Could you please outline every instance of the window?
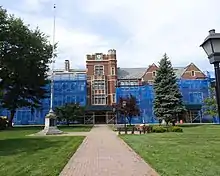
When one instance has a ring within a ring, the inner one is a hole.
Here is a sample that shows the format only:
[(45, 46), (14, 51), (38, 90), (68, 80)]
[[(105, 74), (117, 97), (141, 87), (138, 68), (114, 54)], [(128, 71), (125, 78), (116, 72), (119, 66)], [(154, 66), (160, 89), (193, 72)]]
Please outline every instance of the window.
[(193, 76), (195, 76), (195, 71), (191, 71), (191, 76), (195, 77)]
[(203, 101), (203, 93), (201, 92), (189, 92), (189, 103), (190, 103), (194, 104), (193, 103), (197, 104), (198, 103), (202, 103)]
[(112, 95), (112, 103), (116, 103), (116, 97), (114, 92)]
[(156, 76), (156, 72), (154, 71), (152, 73), (154, 78)]
[(106, 96), (104, 95), (94, 95), (92, 100), (92, 104), (97, 105), (105, 105), (106, 103)]
[(93, 89), (98, 90), (105, 90), (105, 81), (103, 80), (96, 80), (94, 81), (93, 82)]
[(104, 75), (104, 66), (100, 65), (95, 65), (94, 70), (94, 74), (97, 75)]
[(111, 75), (115, 75), (115, 68), (113, 66), (111, 69)]

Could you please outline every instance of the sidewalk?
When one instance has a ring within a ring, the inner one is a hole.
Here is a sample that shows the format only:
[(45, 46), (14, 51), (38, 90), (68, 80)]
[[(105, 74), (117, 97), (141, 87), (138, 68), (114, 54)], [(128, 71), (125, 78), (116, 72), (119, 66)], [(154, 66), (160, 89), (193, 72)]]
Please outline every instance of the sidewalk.
[(60, 175), (61, 176), (138, 176), (158, 176), (158, 174), (148, 165), (134, 152), (120, 139), (117, 136), (114, 132), (105, 125), (94, 126), (93, 128), (77, 151), (72, 157), (64, 168)]

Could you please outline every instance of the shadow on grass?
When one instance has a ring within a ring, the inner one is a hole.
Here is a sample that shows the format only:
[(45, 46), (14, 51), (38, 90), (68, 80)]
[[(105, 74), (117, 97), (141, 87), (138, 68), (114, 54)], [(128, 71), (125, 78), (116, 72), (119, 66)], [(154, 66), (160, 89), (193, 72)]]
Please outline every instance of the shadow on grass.
[(200, 127), (206, 125), (206, 126), (209, 125), (213, 125), (211, 124), (179, 124), (175, 126), (177, 126), (187, 128), (189, 128), (194, 127), (192, 128), (196, 127)]
[(38, 152), (36, 151), (47, 149), (52, 147), (59, 146), (59, 141), (52, 141), (46, 138), (15, 138), (11, 139), (8, 139), (0, 140), (0, 156), (6, 156), (19, 154), (23, 152), (24, 152), (27, 154), (32, 154)]

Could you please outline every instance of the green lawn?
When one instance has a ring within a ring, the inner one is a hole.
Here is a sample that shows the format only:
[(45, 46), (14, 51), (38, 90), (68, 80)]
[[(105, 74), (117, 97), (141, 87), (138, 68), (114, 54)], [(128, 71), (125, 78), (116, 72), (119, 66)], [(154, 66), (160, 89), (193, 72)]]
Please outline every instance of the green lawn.
[[(58, 126), (59, 129), (65, 132), (88, 132), (92, 129), (93, 125), (69, 125), (71, 126), (61, 125), (63, 126)], [(14, 130), (18, 130), (16, 129), (20, 130), (22, 129), (26, 131), (27, 130), (32, 130), (39, 131), (43, 129), (43, 126), (20, 126), (22, 127), (18, 126), (20, 127), (15, 127)]]
[(40, 127), (26, 127), (24, 128), (15, 128), (11, 130), (0, 131), (0, 175), (3, 176), (54, 176), (58, 175), (62, 169), (76, 150), (83, 140), (85, 138), (80, 136), (74, 137), (61, 136), (55, 137), (28, 137), (24, 135), (35, 133), (39, 130)]
[(162, 176), (215, 176), (220, 175), (220, 126), (214, 125), (203, 125), (205, 126), (189, 127), (183, 127), (184, 131), (183, 133), (172, 133), (156, 134), (154, 133), (142, 135), (122, 135), (121, 138), (125, 140), (128, 144), (158, 172)]
[(89, 132), (93, 126), (94, 125), (72, 125), (68, 126), (62, 126), (58, 127), (59, 129), (65, 132)]

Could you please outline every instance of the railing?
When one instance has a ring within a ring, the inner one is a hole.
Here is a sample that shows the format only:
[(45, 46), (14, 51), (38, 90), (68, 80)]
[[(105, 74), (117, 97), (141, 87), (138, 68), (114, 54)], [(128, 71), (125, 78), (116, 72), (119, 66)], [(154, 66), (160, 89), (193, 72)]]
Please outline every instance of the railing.
[(95, 116), (93, 115), (89, 117), (88, 116), (84, 116), (84, 124), (95, 124)]

